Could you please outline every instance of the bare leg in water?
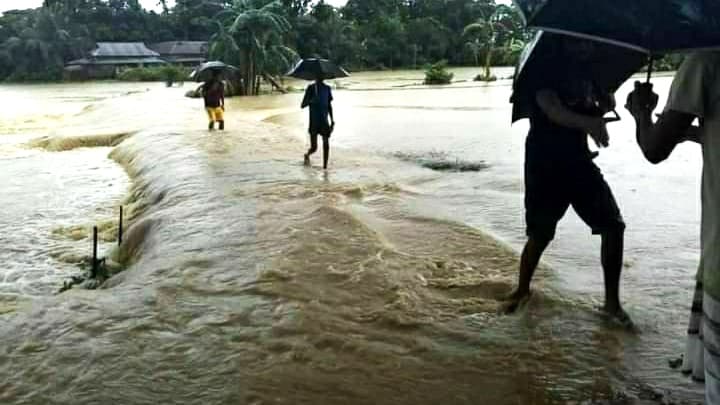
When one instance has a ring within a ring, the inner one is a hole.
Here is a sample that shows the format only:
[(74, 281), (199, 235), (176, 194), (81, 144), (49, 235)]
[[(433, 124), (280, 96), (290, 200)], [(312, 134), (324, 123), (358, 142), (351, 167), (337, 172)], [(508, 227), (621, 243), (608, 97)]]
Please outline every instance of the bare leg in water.
[[(632, 321), (622, 307), (619, 298), (619, 286), (623, 262), (624, 234), (623, 230), (608, 231), (602, 235), (601, 260), (604, 274), (605, 288), (605, 303), (601, 310), (627, 327), (633, 327)], [(509, 303), (505, 310), (510, 314), (516, 311), (523, 300), (531, 294), (530, 286), (532, 278), (542, 255), (551, 240), (531, 237), (526, 244), (521, 257), (519, 280), (518, 287), (508, 298)]]
[(311, 134), (310, 137), (310, 141), (311, 145), (310, 148), (304, 156), (304, 163), (306, 166), (310, 166), (310, 156), (316, 152), (318, 147), (317, 142), (317, 134)]
[(326, 171), (327, 170), (330, 152), (330, 137), (328, 136), (323, 136), (323, 167)]
[(622, 308), (619, 297), (619, 286), (623, 263), (624, 237), (624, 230), (609, 231), (602, 234), (601, 259), (604, 273), (605, 291), (605, 303), (601, 310), (617, 320), (625, 326), (632, 327), (632, 322), (627, 314)]
[(519, 280), (517, 289), (508, 297), (509, 303), (505, 310), (510, 314), (516, 311), (523, 299), (529, 296), (531, 291), (530, 286), (532, 279), (543, 253), (552, 239), (546, 238), (530, 237), (524, 248), (521, 256)]

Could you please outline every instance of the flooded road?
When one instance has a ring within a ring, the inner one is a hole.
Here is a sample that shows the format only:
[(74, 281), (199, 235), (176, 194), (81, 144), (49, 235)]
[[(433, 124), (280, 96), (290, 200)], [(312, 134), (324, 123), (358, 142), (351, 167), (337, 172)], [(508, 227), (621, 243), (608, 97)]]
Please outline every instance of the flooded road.
[[(522, 163), (525, 123), (509, 127), (509, 83), (501, 81), (487, 86), (466, 82), (436, 90), (416, 85), (415, 73), (358, 74), (335, 92), (338, 125), (330, 172), (302, 166), (305, 114), (296, 110), (302, 94), (231, 100), (228, 104), (228, 132), (208, 134), (199, 101), (182, 98), (183, 89), (146, 85), (103, 84), (22, 90), (0, 86), (0, 94), (46, 102), (42, 108), (18, 108), (1, 122), (2, 205), (14, 206), (1, 224), (5, 235), (0, 255), (8, 265), (2, 270), (4, 313), (0, 329), (0, 402), (5, 403), (186, 403), (309, 404), (342, 402), (356, 404), (550, 404), (628, 396), (650, 397), (658, 389), (671, 391), (664, 399), (700, 403), (700, 388), (667, 368), (667, 359), (681, 353), (697, 257), (699, 150), (686, 146), (665, 166), (651, 167), (640, 159), (628, 119), (612, 127), (613, 145), (598, 160), (615, 191), (629, 226), (623, 296), (642, 333), (632, 334), (609, 325), (593, 310), (603, 296), (598, 243), (573, 214), (565, 219), (536, 282), (538, 291), (525, 310), (515, 316), (498, 316), (499, 299), (513, 287), (517, 269), (517, 251), (523, 242)], [(126, 269), (97, 291), (75, 290), (56, 296), (49, 286), (78, 271), (63, 255), (75, 257), (89, 248), (87, 226), (105, 222), (111, 241), (116, 206), (127, 204), (132, 225), (120, 253), (130, 258)], [(394, 157), (399, 153), (486, 162), (490, 168), (479, 173), (440, 173)], [(657, 79), (656, 86), (665, 93), (670, 79)], [(76, 148), (118, 143), (116, 147)]]

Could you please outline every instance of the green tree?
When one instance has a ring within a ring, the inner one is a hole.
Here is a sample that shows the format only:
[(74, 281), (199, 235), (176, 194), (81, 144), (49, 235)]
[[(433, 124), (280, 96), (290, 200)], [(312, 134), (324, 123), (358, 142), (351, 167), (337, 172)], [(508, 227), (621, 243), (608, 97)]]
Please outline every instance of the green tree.
[(6, 73), (17, 80), (47, 80), (60, 79), (65, 59), (79, 54), (75, 42), (68, 31), (62, 27), (56, 15), (49, 8), (45, 8), (30, 16), (23, 22), (28, 25), (16, 35), (12, 36), (2, 43), (3, 58), (11, 61), (11, 66), (5, 66)]
[(514, 10), (506, 5), (499, 5), (494, 8), (490, 14), (465, 27), (463, 31), (463, 37), (468, 39), (465, 45), (474, 54), (477, 65), (480, 46), (484, 44), (485, 51), (484, 72), (480, 77), (485, 80), (494, 80), (491, 71), (493, 53), (497, 44), (504, 40), (508, 41), (512, 44), (512, 39), (507, 22)]
[[(214, 56), (223, 56), (240, 67), (243, 83), (241, 94), (246, 95), (255, 95), (258, 91), (258, 77), (264, 74), (272, 74), (288, 68), (296, 56), (295, 52), (284, 44), (283, 37), (292, 29), (288, 19), (284, 16), (282, 3), (277, 0), (235, 0), (230, 8), (218, 15), (222, 25), (213, 38), (211, 49)], [(236, 55), (232, 54), (233, 50), (237, 50)]]

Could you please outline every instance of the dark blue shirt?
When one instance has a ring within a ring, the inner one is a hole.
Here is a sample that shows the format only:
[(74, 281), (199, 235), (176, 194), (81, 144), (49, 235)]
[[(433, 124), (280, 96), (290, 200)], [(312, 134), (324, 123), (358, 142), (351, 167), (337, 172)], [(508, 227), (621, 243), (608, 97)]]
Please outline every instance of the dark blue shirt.
[(327, 85), (323, 83), (315, 83), (308, 86), (304, 96), (303, 105), (309, 105), (310, 123), (310, 128), (323, 128), (328, 127), (328, 117), (331, 103), (333, 99), (331, 88)]

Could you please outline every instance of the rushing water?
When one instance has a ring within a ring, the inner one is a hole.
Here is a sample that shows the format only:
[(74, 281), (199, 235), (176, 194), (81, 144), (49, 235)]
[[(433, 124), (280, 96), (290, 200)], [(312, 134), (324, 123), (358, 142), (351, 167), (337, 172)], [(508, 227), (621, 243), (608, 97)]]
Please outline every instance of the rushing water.
[[(228, 104), (228, 132), (208, 134), (199, 101), (182, 98), (183, 89), (122, 83), (0, 88), (0, 96), (17, 101), (0, 114), (0, 202), (3, 206), (0, 283), (0, 403), (79, 403), (416, 404), (549, 404), (628, 396), (651, 397), (656, 390), (669, 391), (664, 400), (700, 402), (701, 388), (668, 368), (666, 361), (682, 352), (698, 250), (698, 176), (701, 164), (698, 149), (683, 144), (669, 163), (654, 168), (640, 158), (629, 119), (611, 126), (612, 146), (598, 158), (628, 221), (623, 298), (641, 333), (627, 332), (605, 322), (594, 310), (603, 296), (598, 242), (572, 213), (565, 217), (536, 282), (538, 292), (520, 315), (498, 315), (499, 299), (512, 288), (517, 272), (517, 251), (523, 244), (522, 165), (525, 122), (509, 127), (508, 81), (484, 85), (466, 81), (439, 89), (420, 86), (417, 72), (357, 74), (335, 92), (337, 122), (330, 171), (302, 167), (305, 114), (298, 110), (301, 93), (232, 100)], [(99, 223), (111, 252), (116, 208), (122, 202), (128, 205), (131, 225), (121, 252), (132, 260), (126, 269), (97, 291), (75, 290), (56, 296), (53, 289), (78, 270), (77, 264), (89, 251), (89, 226)], [(439, 173), (393, 157), (398, 153), (423, 156), (439, 152), (452, 159), (486, 162), (490, 168), (479, 173)], [(659, 78), (655, 85), (666, 94), (669, 78)], [(475, 70), (458, 70), (458, 77), (465, 81)]]

